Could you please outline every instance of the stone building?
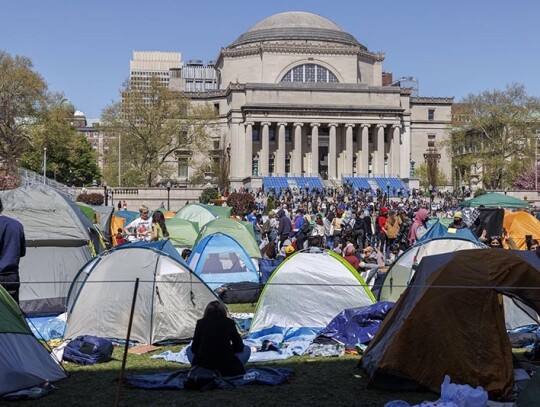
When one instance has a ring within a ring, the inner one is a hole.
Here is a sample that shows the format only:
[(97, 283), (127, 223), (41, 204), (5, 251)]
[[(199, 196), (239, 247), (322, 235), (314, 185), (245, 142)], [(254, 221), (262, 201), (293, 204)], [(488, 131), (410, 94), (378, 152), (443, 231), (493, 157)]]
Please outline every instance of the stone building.
[(372, 51), (329, 19), (308, 12), (287, 12), (270, 16), (256, 24), (220, 51), (215, 63), (218, 90), (211, 92), (187, 93), (195, 103), (212, 103), (219, 112), (221, 131), (215, 136), (214, 147), (228, 151), (230, 158), (230, 177), (233, 186), (258, 187), (265, 176), (318, 176), (339, 182), (344, 176), (409, 178), (412, 161), (418, 165), (425, 161), (425, 152), (437, 147), (440, 154), (439, 166), (451, 180), (451, 161), (440, 144), (449, 134), (453, 98), (446, 98), (412, 96), (410, 88), (383, 84), (383, 53)]

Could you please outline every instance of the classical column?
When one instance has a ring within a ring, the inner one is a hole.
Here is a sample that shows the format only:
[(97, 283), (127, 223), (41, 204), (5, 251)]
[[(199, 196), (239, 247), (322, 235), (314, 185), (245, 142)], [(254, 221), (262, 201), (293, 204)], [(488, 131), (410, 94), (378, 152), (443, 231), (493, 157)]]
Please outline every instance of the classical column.
[(252, 168), (253, 170), (253, 128), (254, 122), (245, 122), (245, 160), (244, 169), (246, 176), (252, 177), (253, 173)]
[(281, 122), (277, 124), (278, 126), (278, 147), (276, 153), (276, 161), (275, 171), (278, 175), (283, 176), (285, 175), (285, 157), (286, 153), (285, 130), (285, 126), (288, 124)]
[(302, 176), (302, 129), (303, 123), (293, 123), (295, 131), (294, 136), (294, 145), (293, 164), (293, 168), (292, 172), (298, 176)]
[(230, 125), (230, 133), (231, 137), (230, 149), (231, 159), (229, 164), (230, 166), (230, 177), (233, 179), (239, 178), (239, 159), (240, 145), (239, 134), (238, 127), (239, 129), (239, 124), (233, 121)]
[(401, 161), (400, 164), (400, 178), (410, 178), (410, 160), (412, 159), (411, 152), (411, 140), (410, 117), (404, 117), (403, 126), (403, 131), (401, 135), (402, 141), (400, 148)]
[(338, 125), (337, 123), (329, 123), (329, 138), (328, 161), (328, 179), (337, 179), (336, 169), (337, 159), (336, 136), (336, 129)]
[(318, 128), (320, 125), (320, 123), (311, 123), (312, 130), (311, 139), (311, 169), (310, 176), (319, 176), (319, 143)]
[(259, 166), (260, 164), (259, 175), (262, 176), (269, 176), (269, 127), (271, 123), (267, 122), (264, 122), (260, 124), (263, 126), (262, 131), (262, 146), (260, 151)]
[(393, 176), (400, 176), (400, 145), (401, 125), (393, 125), (393, 134), (391, 144), (391, 149), (390, 153), (391, 161), (391, 167), (389, 173)]
[(346, 152), (345, 167), (345, 171), (344, 171), (347, 175), (352, 176), (353, 172), (353, 157), (354, 153), (353, 138), (353, 132), (354, 124), (345, 124), (346, 132)]
[(370, 156), (369, 147), (369, 132), (370, 124), (361, 124), (361, 151), (359, 159), (357, 159), (357, 169), (358, 167), (357, 173), (362, 176), (367, 177), (369, 173), (369, 154)]
[(376, 142), (375, 161), (375, 167), (372, 175), (379, 176), (377, 177), (383, 176), (384, 172), (384, 156), (385, 154), (384, 135), (386, 124), (377, 124), (377, 133), (376, 137), (377, 143)]

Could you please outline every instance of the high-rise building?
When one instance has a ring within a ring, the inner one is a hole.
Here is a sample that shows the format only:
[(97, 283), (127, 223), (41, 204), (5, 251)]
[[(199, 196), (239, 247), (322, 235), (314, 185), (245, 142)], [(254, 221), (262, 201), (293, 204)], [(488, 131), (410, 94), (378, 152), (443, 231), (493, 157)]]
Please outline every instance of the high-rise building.
[(130, 86), (145, 87), (150, 86), (150, 79), (156, 76), (163, 85), (169, 86), (171, 69), (180, 69), (183, 65), (180, 52), (141, 51), (133, 51), (133, 57), (130, 62)]

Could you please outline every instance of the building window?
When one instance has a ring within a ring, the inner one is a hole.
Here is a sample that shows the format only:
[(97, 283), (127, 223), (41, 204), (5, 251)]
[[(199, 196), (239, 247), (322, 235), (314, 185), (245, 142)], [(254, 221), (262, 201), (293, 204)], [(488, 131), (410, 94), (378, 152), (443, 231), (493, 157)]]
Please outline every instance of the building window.
[(275, 141), (275, 128), (273, 127), (269, 127), (269, 141)]
[(214, 150), (218, 150), (220, 147), (220, 142), (218, 141), (213, 141), (213, 148)]
[[(275, 158), (274, 154), (271, 154), (269, 158), (269, 172), (270, 174), (274, 173), (274, 170)], [(263, 174), (261, 175), (266, 175), (264, 174)]]
[(252, 141), (260, 141), (260, 131), (259, 127), (252, 127)]
[(339, 82), (337, 78), (331, 71), (324, 67), (319, 65), (313, 64), (303, 64), (295, 67), (288, 71), (283, 77), (281, 81), (284, 82), (312, 82), (335, 83)]
[(432, 134), (428, 135), (428, 148), (434, 148), (435, 146), (435, 141), (436, 135)]
[(435, 109), (428, 109), (428, 121), (433, 121), (435, 120), (434, 115), (435, 117)]
[(178, 176), (181, 178), (187, 178), (188, 176), (188, 169), (189, 161), (188, 157), (181, 157), (179, 158), (178, 159)]
[(287, 174), (291, 172), (290, 166), (291, 164), (291, 156), (288, 154), (285, 159), (285, 173), (287, 173)]
[(285, 127), (285, 140), (286, 142), (290, 142), (291, 140), (291, 132), (289, 127)]
[(258, 176), (259, 166), (259, 159), (258, 155), (254, 155), (252, 159), (252, 175), (254, 176)]

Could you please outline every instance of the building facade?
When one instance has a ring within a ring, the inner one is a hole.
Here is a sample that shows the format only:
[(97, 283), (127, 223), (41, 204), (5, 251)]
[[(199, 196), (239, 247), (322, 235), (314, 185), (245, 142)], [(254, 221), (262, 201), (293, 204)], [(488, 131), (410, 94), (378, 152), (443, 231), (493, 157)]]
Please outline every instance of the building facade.
[(133, 56), (130, 62), (130, 73), (129, 80), (131, 86), (142, 87), (149, 87), (151, 78), (154, 77), (158, 78), (161, 84), (165, 86), (169, 86), (171, 72), (182, 67), (181, 53), (177, 52), (142, 51), (134, 51)]
[(232, 186), (259, 186), (262, 177), (274, 175), (317, 176), (338, 181), (345, 176), (410, 178), (411, 165), (425, 163), (425, 152), (435, 149), (440, 152), (439, 167), (451, 180), (451, 161), (441, 144), (449, 135), (453, 98), (414, 97), (410, 88), (383, 84), (383, 68), (384, 54), (370, 50), (332, 21), (315, 14), (303, 12), (287, 12), (271, 16), (256, 24), (231, 44), (221, 49), (215, 63), (218, 90), (192, 95), (193, 103), (212, 103), (219, 112), (221, 130), (213, 143), (230, 154), (230, 175)]

